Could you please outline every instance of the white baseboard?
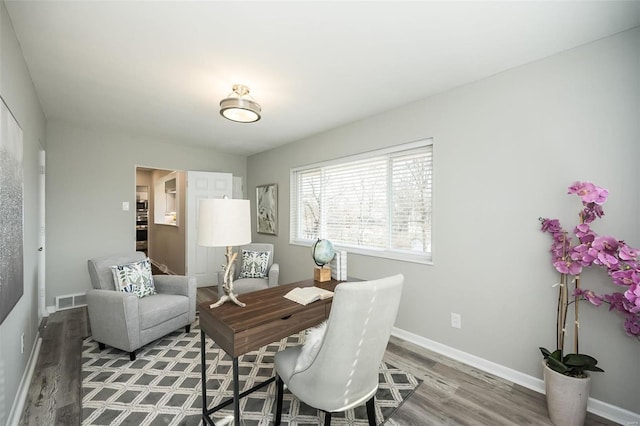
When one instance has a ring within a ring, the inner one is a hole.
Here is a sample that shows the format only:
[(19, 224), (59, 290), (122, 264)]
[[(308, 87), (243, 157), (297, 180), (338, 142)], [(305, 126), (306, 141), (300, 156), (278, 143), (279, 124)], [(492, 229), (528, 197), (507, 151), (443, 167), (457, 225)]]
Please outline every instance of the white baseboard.
[[(545, 394), (544, 381), (540, 379), (473, 355), (406, 331), (398, 328), (394, 327), (392, 331), (392, 335), (432, 351), (499, 377), (540, 393)], [(640, 426), (640, 414), (616, 406), (593, 398), (589, 398), (588, 407), (588, 411), (599, 416), (626, 426)]]
[(27, 367), (24, 372), (10, 412), (8, 417), (7, 426), (18, 426), (24, 407), (27, 397), (31, 381), (37, 362), (42, 342), (42, 338), (40, 338), (38, 333), (36, 337), (36, 342), (33, 347), (27, 364)]

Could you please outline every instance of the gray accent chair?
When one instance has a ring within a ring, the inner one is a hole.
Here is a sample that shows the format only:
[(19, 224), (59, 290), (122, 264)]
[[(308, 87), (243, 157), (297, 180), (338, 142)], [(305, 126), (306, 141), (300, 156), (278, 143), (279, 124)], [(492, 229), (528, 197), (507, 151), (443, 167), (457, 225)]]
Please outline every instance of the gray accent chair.
[[(233, 277), (233, 286), (235, 294), (241, 294), (277, 286), (279, 278), (279, 265), (274, 263), (274, 248), (273, 244), (263, 243), (251, 243), (235, 248), (238, 252)], [(269, 251), (269, 257), (266, 278), (239, 278), (240, 272), (242, 268), (242, 249), (251, 251), (262, 252)], [(224, 271), (218, 272), (218, 294), (220, 298), (224, 295), (223, 285)]]
[(142, 251), (128, 254), (102, 257), (88, 260), (88, 269), (93, 289), (86, 293), (90, 325), (93, 339), (98, 342), (101, 350), (107, 345), (128, 352), (131, 360), (135, 360), (135, 351), (141, 347), (182, 327), (188, 332), (196, 317), (196, 283), (195, 278), (173, 275), (154, 275), (153, 278), (157, 294), (139, 298), (133, 294), (116, 291), (111, 267), (143, 260), (147, 257)]
[(375, 414), (375, 397), (379, 381), (379, 370), (397, 313), (404, 279), (403, 274), (372, 281), (340, 283), (335, 289), (330, 314), (327, 321), (326, 330), (314, 358), (309, 359), (306, 365), (299, 365), (298, 359), (302, 352), (303, 345), (293, 346), (275, 354), (276, 388), (277, 398), (275, 424), (279, 425), (281, 421), (284, 384), (300, 401), (325, 412), (325, 426), (330, 425), (331, 413), (344, 411), (365, 403), (370, 426), (376, 425)]

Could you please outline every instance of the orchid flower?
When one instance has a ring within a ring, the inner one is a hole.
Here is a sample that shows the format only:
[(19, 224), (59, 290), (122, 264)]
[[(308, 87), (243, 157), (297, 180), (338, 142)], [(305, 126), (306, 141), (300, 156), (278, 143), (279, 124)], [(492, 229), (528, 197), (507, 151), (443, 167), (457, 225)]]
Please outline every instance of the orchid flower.
[[(585, 267), (596, 266), (605, 269), (615, 285), (625, 287), (625, 291), (599, 295), (590, 290), (578, 288), (574, 291), (575, 300), (585, 299), (595, 306), (607, 303), (610, 310), (614, 310), (625, 316), (624, 328), (627, 333), (640, 339), (640, 258), (640, 249), (632, 248), (623, 241), (609, 236), (599, 236), (589, 225), (596, 219), (605, 215), (602, 206), (609, 196), (609, 191), (590, 182), (575, 181), (568, 189), (568, 194), (576, 194), (582, 200), (583, 210), (579, 212), (580, 222), (573, 230), (573, 235), (566, 232), (557, 219), (539, 218), (542, 224), (541, 231), (548, 233), (554, 238), (551, 248), (552, 264), (557, 271), (564, 275), (573, 275), (576, 282)], [(575, 235), (577, 242), (572, 241)]]

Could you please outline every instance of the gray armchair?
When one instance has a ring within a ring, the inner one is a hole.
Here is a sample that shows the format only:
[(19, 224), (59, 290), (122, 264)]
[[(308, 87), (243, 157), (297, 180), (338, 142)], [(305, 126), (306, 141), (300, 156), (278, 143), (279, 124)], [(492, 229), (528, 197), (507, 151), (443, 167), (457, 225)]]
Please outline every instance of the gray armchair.
[(286, 383), (290, 392), (301, 401), (325, 412), (325, 426), (330, 425), (332, 412), (341, 412), (366, 403), (369, 425), (376, 425), (375, 412), (375, 395), (378, 388), (379, 367), (383, 357), (398, 310), (404, 277), (400, 274), (378, 280), (363, 282), (341, 283), (336, 288), (329, 317), (326, 323), (326, 330), (313, 339), (309, 333), (305, 344), (288, 348), (275, 354), (276, 386), (277, 397), (275, 425), (279, 425), (281, 421), (283, 397), (283, 387)]
[[(274, 248), (273, 244), (263, 243), (250, 243), (236, 248), (238, 254), (233, 276), (233, 283), (234, 293), (239, 294), (246, 293), (271, 287), (277, 286), (279, 278), (279, 265), (274, 263)], [(269, 252), (267, 271), (267, 276), (264, 278), (240, 278), (240, 274), (243, 267), (242, 260), (242, 250), (258, 252)], [(224, 295), (223, 284), (224, 271), (218, 272), (218, 294), (220, 298)]]
[(196, 280), (185, 276), (165, 275), (154, 275), (153, 278), (157, 294), (139, 298), (133, 294), (116, 291), (111, 267), (144, 260), (146, 256), (141, 251), (129, 254), (96, 258), (88, 260), (88, 269), (93, 289), (86, 292), (88, 312), (93, 339), (98, 342), (101, 350), (107, 345), (130, 353), (130, 360), (135, 360), (135, 350), (183, 326), (189, 332), (191, 323), (195, 321), (196, 295)]

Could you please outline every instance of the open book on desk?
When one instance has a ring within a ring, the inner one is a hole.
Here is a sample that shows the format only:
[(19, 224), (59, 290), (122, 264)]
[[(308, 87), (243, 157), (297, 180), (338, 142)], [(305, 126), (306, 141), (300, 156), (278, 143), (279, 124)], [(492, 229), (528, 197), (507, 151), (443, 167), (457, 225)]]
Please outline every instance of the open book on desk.
[(318, 287), (313, 286), (311, 287), (298, 287), (288, 292), (288, 293), (283, 296), (288, 299), (303, 305), (306, 305), (313, 302), (317, 300), (322, 300), (330, 298), (333, 296), (333, 292), (328, 290), (323, 289)]

